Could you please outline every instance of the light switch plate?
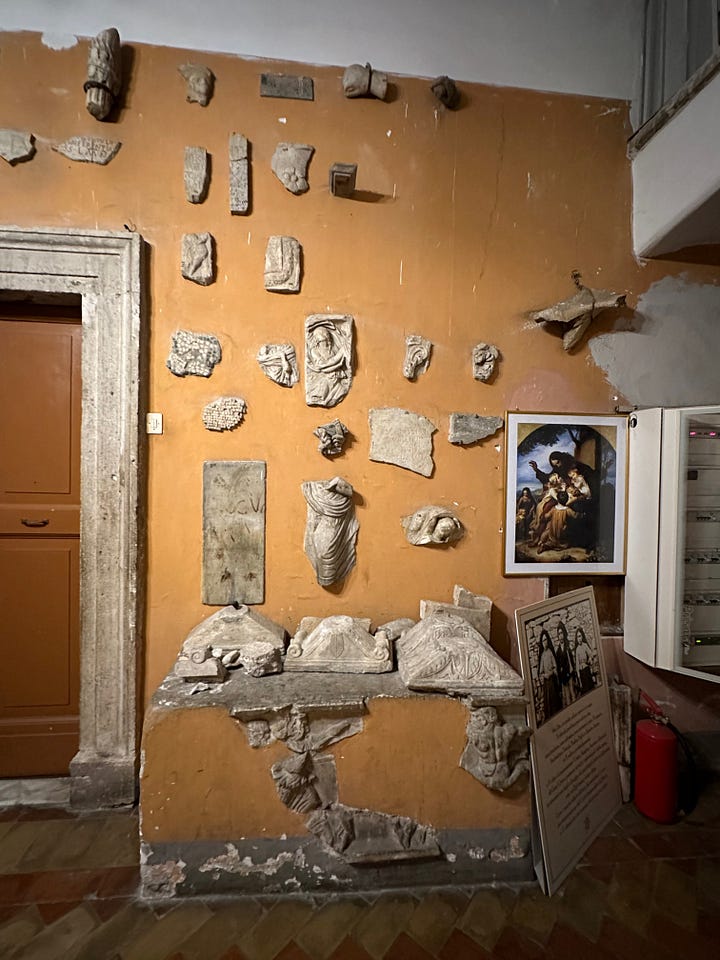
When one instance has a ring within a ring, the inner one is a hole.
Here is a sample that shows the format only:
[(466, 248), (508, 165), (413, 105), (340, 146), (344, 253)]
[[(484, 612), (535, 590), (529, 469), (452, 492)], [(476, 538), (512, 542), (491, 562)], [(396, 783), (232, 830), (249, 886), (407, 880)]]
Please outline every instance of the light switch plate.
[(163, 417), (162, 413), (153, 412), (146, 415), (146, 434), (161, 435), (163, 432)]

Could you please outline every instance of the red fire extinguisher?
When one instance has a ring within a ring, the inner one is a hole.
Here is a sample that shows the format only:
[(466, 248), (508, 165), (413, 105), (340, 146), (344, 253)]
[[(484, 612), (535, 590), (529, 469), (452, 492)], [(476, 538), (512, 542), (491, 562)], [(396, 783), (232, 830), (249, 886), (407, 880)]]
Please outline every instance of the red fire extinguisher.
[(640, 698), (645, 701), (643, 705), (650, 715), (650, 719), (639, 720), (636, 725), (634, 803), (642, 814), (659, 823), (670, 823), (676, 819), (678, 808), (678, 738), (668, 719), (657, 704), (641, 690)]

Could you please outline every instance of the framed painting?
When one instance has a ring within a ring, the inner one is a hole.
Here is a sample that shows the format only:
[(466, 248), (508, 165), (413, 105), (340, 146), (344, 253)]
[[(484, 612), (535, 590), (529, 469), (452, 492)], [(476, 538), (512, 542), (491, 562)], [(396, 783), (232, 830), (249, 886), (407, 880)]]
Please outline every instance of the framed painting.
[(532, 413), (507, 413), (506, 434), (507, 454), (504, 574), (510, 575), (591, 574), (624, 574), (625, 550), (627, 453), (628, 420), (626, 416)]

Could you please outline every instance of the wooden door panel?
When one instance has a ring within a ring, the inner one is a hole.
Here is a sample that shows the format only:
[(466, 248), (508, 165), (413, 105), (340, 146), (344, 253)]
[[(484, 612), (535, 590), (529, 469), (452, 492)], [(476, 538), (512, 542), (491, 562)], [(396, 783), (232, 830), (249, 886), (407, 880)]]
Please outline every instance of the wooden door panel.
[(3, 777), (67, 776), (70, 762), (77, 752), (78, 746), (79, 721), (77, 717), (53, 717), (45, 719), (29, 718), (21, 720), (0, 720), (0, 758)]

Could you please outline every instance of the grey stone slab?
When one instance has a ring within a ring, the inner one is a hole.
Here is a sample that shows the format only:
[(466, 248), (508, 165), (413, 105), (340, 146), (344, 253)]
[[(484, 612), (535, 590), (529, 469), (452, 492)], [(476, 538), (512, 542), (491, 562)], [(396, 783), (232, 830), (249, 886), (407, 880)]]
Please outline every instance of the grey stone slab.
[(229, 139), (230, 187), (230, 213), (248, 214), (250, 199), (249, 150), (248, 139), (240, 133), (232, 133)]
[(371, 432), (370, 460), (392, 464), (428, 477), (432, 475), (434, 464), (432, 457), (432, 436), (437, 427), (423, 415), (399, 408), (381, 408), (369, 410), (369, 421)]
[(265, 534), (265, 499), (266, 465), (264, 461), (206, 461), (203, 466), (203, 572), (202, 603), (216, 605), (225, 605), (236, 601), (243, 603), (262, 603), (264, 598)]
[(100, 165), (105, 165), (111, 161), (120, 149), (122, 143), (102, 138), (89, 136), (75, 136), (52, 146), (55, 151), (74, 161), (94, 163)]
[(209, 182), (209, 164), (207, 151), (202, 147), (191, 146), (185, 147), (184, 158), (184, 180), (186, 200), (194, 204), (202, 203), (206, 198)]
[(314, 84), (312, 78), (306, 76), (266, 73), (262, 73), (260, 81), (260, 95), (264, 97), (294, 99), (314, 101)]
[(34, 137), (32, 133), (13, 129), (0, 129), (0, 156), (10, 164), (14, 165), (19, 162), (30, 160), (35, 155)]
[(505, 426), (503, 418), (495, 416), (483, 416), (473, 413), (451, 413), (449, 420), (449, 432), (448, 436), (449, 442), (458, 445), (469, 445), (492, 436)]
[(488, 601), (487, 605), (483, 608), (467, 607), (430, 600), (420, 600), (420, 618), (424, 619), (436, 613), (449, 613), (460, 617), (469, 623), (487, 640), (490, 636), (492, 602)]

